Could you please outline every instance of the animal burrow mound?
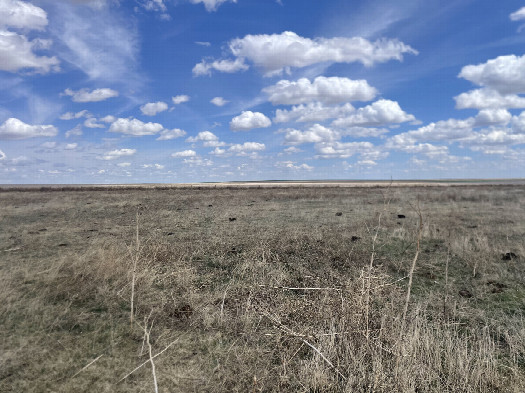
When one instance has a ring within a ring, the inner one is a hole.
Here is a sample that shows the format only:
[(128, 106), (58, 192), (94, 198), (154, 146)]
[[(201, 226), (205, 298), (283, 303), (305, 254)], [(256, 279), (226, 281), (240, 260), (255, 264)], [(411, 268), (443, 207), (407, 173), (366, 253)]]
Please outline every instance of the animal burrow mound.
[(500, 293), (504, 291), (507, 287), (507, 285), (506, 284), (491, 280), (487, 282), (487, 285), (489, 285), (491, 289), (491, 293)]
[(507, 252), (502, 255), (502, 260), (507, 261), (513, 260), (514, 259), (518, 259), (518, 255), (512, 252)]

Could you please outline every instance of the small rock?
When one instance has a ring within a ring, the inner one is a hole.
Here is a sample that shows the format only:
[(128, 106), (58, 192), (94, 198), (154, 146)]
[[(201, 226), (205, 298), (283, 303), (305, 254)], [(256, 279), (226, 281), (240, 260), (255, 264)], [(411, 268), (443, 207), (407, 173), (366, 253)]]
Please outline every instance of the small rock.
[(342, 216), (344, 214), (342, 212), (338, 212), (334, 215), (338, 216)]
[(66, 247), (69, 245), (66, 243), (62, 243), (58, 244), (58, 247)]
[(459, 291), (459, 295), (466, 298), (471, 298), (473, 296), (471, 292), (465, 289), (463, 289)]
[(213, 205), (211, 204), (209, 204), (208, 207), (213, 207)]
[(172, 236), (175, 234), (173, 232), (169, 232), (168, 231), (167, 236)]
[(359, 236), (355, 236), (355, 235), (351, 237), (351, 241), (354, 242), (355, 242), (361, 239)]
[(407, 217), (406, 216), (402, 214), (398, 214), (397, 216), (399, 219), (403, 219)]
[(235, 217), (230, 217), (229, 220), (231, 222), (233, 222), (237, 220)]

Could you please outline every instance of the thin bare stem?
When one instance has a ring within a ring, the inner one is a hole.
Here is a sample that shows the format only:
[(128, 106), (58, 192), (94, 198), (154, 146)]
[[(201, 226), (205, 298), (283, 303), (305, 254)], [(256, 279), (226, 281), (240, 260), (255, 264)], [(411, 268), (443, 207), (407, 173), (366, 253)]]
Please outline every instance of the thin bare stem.
[(73, 378), (75, 377), (83, 371), (85, 370), (101, 358), (104, 354), (102, 354), (100, 355), (85, 366), (72, 376), (71, 378)]
[(136, 218), (136, 249), (135, 254), (133, 258), (132, 283), (131, 284), (130, 319), (130, 327), (132, 330), (134, 318), (134, 300), (135, 292), (136, 272), (139, 256), (140, 247), (139, 232), (139, 214), (137, 209)]

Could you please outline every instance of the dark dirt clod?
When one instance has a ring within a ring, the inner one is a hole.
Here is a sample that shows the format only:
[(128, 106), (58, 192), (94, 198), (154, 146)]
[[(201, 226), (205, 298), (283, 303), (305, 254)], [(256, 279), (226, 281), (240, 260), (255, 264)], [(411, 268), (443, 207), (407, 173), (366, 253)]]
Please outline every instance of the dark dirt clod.
[(472, 293), (469, 291), (465, 289), (463, 289), (459, 291), (459, 295), (466, 298), (470, 298), (473, 297)]
[(402, 214), (398, 214), (397, 216), (399, 219), (403, 219), (407, 217), (406, 216)]
[(342, 216), (344, 214), (342, 212), (338, 212), (334, 215), (338, 216)]
[(354, 242), (359, 241), (361, 238), (359, 236), (355, 236), (355, 235), (351, 237), (351, 241)]
[(230, 217), (229, 220), (231, 222), (238, 220), (234, 217)]
[(62, 243), (58, 244), (58, 247), (66, 247), (69, 245), (66, 243)]

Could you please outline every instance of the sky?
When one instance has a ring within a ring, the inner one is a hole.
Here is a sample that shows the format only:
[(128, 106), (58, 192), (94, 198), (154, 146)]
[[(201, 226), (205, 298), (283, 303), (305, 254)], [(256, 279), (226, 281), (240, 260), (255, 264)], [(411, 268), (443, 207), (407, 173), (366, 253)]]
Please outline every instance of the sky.
[(35, 184), (176, 183), (266, 180), (525, 178), (525, 1), (463, 0), (320, 0), (0, 0), (0, 184)]

